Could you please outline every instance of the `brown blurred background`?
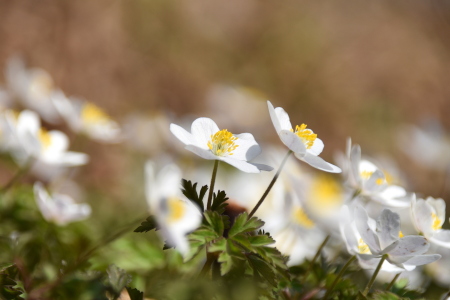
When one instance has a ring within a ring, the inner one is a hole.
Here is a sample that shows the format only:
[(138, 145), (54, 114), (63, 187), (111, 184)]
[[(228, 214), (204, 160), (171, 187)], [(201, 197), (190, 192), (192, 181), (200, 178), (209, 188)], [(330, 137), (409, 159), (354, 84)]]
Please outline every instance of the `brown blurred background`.
[[(402, 170), (411, 174), (410, 179), (418, 192), (440, 197), (442, 174), (425, 171), (403, 155), (395, 142), (394, 132), (398, 124), (419, 122), (425, 118), (436, 118), (450, 132), (450, 2), (425, 1), (323, 2), (314, 1), (200, 0), (107, 0), (85, 1), (53, 0), (0, 0), (0, 69), (4, 68), (7, 59), (14, 54), (23, 55), (29, 67), (42, 67), (53, 76), (56, 83), (66, 94), (80, 96), (99, 105), (119, 121), (134, 110), (151, 115), (156, 112), (173, 113), (174, 121), (186, 114), (201, 116), (207, 114), (205, 98), (214, 84), (226, 84), (243, 86), (258, 90), (277, 106), (283, 106), (297, 123), (307, 123), (326, 144), (323, 156), (331, 161), (334, 151), (344, 149), (346, 137), (350, 136), (369, 154), (382, 153), (394, 156)], [(97, 145), (87, 152), (93, 156), (84, 180), (93, 184), (106, 185), (114, 189), (118, 182), (128, 179), (137, 169), (123, 155), (123, 147), (112, 145)], [(267, 137), (278, 143), (272, 124), (267, 123)]]

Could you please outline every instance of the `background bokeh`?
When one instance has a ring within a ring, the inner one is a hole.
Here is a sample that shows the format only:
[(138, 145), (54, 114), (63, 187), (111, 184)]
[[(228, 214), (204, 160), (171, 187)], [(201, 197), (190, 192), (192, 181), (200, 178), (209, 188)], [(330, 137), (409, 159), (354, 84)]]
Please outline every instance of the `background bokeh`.
[[(56, 83), (66, 94), (82, 97), (99, 105), (123, 125), (139, 117), (169, 116), (169, 122), (181, 123), (182, 118), (211, 117), (213, 109), (208, 101), (217, 86), (235, 86), (244, 88), (263, 103), (267, 99), (287, 110), (295, 124), (307, 123), (325, 143), (324, 158), (331, 161), (336, 151), (343, 151), (348, 136), (361, 145), (364, 153), (372, 155), (388, 155), (394, 157), (402, 171), (406, 173), (414, 191), (427, 195), (449, 198), (450, 191), (443, 189), (444, 173), (429, 170), (413, 162), (399, 149), (396, 134), (398, 126), (405, 123), (417, 124), (430, 119), (439, 121), (445, 130), (450, 131), (450, 38), (450, 7), (447, 2), (425, 1), (394, 2), (390, 1), (362, 2), (354, 1), (338, 2), (227, 0), (107, 0), (85, 1), (53, 0), (0, 0), (0, 69), (4, 69), (9, 56), (20, 54), (29, 66), (43, 68), (52, 75)], [(123, 145), (104, 145), (93, 143), (73, 146), (90, 154), (92, 163), (83, 168), (79, 181), (125, 208), (131, 203), (144, 208), (142, 162), (154, 155), (154, 149), (144, 149), (153, 139), (163, 151), (174, 153), (173, 146), (182, 149), (181, 144), (166, 142), (173, 140), (167, 127), (142, 126), (139, 136), (151, 141), (137, 150)], [(253, 133), (258, 141), (279, 143), (266, 110), (240, 107), (241, 115), (258, 125)], [(219, 126), (238, 133), (246, 130), (225, 122), (239, 112), (223, 96)], [(6, 169), (3, 181), (11, 175)], [(167, 136), (166, 140), (155, 137)]]

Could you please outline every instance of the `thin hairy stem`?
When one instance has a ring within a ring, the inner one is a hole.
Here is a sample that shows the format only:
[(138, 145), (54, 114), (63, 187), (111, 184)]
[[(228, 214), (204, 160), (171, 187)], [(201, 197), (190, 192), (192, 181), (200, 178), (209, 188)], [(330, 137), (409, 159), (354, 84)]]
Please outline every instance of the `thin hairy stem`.
[(386, 288), (386, 291), (389, 291), (393, 286), (398, 278), (401, 274), (401, 272), (397, 274), (396, 275)]
[(209, 192), (207, 206), (207, 210), (211, 210), (213, 192), (214, 190), (215, 181), (218, 167), (219, 160), (215, 160), (212, 176), (211, 181), (209, 188)]
[(365, 295), (366, 297), (369, 292), (384, 262), (387, 259), (388, 255), (386, 254), (384, 254), (381, 259), (375, 271), (372, 276), (372, 277), (366, 287), (363, 293), (364, 297)]

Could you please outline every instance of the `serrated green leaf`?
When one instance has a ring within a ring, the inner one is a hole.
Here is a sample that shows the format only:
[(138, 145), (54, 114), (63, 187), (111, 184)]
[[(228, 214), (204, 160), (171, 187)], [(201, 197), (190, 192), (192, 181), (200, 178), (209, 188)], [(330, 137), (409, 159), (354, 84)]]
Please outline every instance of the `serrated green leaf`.
[(119, 295), (124, 288), (124, 287), (130, 283), (132, 279), (130, 275), (126, 273), (126, 271), (114, 265), (110, 265), (106, 271), (106, 272), (108, 276), (108, 284), (116, 295)]
[(274, 241), (270, 236), (266, 235), (257, 235), (253, 236), (249, 236), (249, 238), (248, 238), (252, 246), (256, 247), (269, 245), (275, 243), (275, 239)]
[(214, 239), (220, 238), (219, 237), (215, 231), (213, 231), (209, 228), (204, 227), (200, 227), (200, 228), (191, 233), (189, 236), (191, 239), (195, 239), (201, 241), (208, 242)]
[(133, 231), (142, 233), (143, 232), (147, 232), (157, 228), (157, 224), (153, 216), (149, 216), (146, 220), (142, 222), (140, 226)]
[(208, 252), (212, 253), (213, 252), (225, 252), (227, 249), (227, 241), (225, 238), (221, 237), (221, 238), (212, 243), (209, 247), (208, 245)]
[(245, 259), (245, 256), (240, 248), (236, 245), (234, 241), (230, 240), (227, 240), (227, 247), (226, 249), (227, 251), (232, 257), (243, 260)]
[(134, 288), (126, 287), (127, 291), (129, 295), (130, 300), (144, 300), (144, 293), (140, 291), (139, 290)]
[(265, 280), (273, 286), (277, 286), (276, 276), (274, 271), (272, 267), (266, 262), (258, 257), (254, 255), (249, 255), (249, 260), (250, 264), (254, 271), (259, 273)]
[(242, 247), (246, 250), (252, 252), (253, 250), (253, 248), (249, 240), (247, 235), (243, 234), (239, 234), (229, 238), (239, 244)]
[(204, 214), (205, 218), (209, 225), (214, 231), (218, 236), (222, 236), (225, 228), (224, 220), (221, 215), (214, 211), (205, 211)]
[(232, 258), (227, 252), (223, 252), (219, 255), (218, 260), (218, 262), (221, 263), (220, 267), (221, 275), (223, 276), (228, 273), (231, 269), (232, 265), (233, 265)]
[(403, 299), (397, 295), (394, 294), (390, 292), (382, 291), (384, 292), (378, 291), (372, 295), (372, 299), (375, 300), (396, 300)]
[(225, 212), (225, 207), (229, 204), (225, 202), (230, 198), (227, 197), (225, 192), (219, 190), (217, 194), (215, 192), (213, 195), (213, 199), (211, 207), (211, 210), (214, 211), (218, 212), (219, 214), (223, 214), (224, 210)]
[(204, 211), (204, 206), (203, 199), (205, 194), (208, 189), (208, 186), (203, 186), (200, 190), (200, 194), (197, 193), (197, 183), (194, 184), (189, 180), (182, 179), (182, 192), (186, 197), (187, 198), (196, 204), (201, 210), (202, 211)]
[(264, 225), (264, 222), (255, 217), (248, 219), (248, 214), (245, 212), (241, 214), (235, 219), (233, 226), (230, 229), (228, 235), (231, 237), (239, 233), (243, 233), (255, 231)]

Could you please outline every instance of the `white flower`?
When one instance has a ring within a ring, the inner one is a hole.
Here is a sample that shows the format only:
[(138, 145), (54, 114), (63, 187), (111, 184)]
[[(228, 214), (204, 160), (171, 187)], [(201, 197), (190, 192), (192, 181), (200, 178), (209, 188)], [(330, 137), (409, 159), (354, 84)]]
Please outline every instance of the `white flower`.
[(356, 206), (355, 211), (355, 221), (356, 227), (363, 241), (367, 245), (368, 249), (367, 254), (359, 254), (359, 258), (367, 264), (371, 264), (375, 267), (383, 255), (387, 255), (387, 261), (391, 264), (407, 270), (413, 270), (415, 266), (427, 264), (438, 260), (441, 256), (438, 254), (423, 254), (428, 251), (430, 245), (426, 238), (422, 236), (406, 236), (402, 237), (400, 230), (400, 219), (399, 215), (387, 209), (383, 210), (379, 218), (377, 219), (375, 229), (371, 224), (370, 220), (365, 209), (360, 206)]
[(82, 204), (77, 204), (70, 196), (56, 193), (52, 195), (48, 193), (40, 182), (36, 182), (34, 185), (35, 200), (44, 218), (48, 221), (62, 226), (72, 222), (84, 220), (91, 214), (91, 209), (89, 205), (84, 203)]
[(170, 164), (161, 169), (156, 177), (154, 164), (150, 161), (145, 164), (146, 186), (146, 196), (150, 212), (156, 219), (161, 233), (166, 240), (167, 244), (175, 247), (181, 254), (186, 255), (189, 251), (189, 244), (186, 235), (200, 226), (202, 220), (202, 216), (198, 207), (190, 201), (185, 199), (180, 190), (181, 176), (181, 172), (176, 165)]
[(186, 145), (186, 149), (196, 154), (205, 159), (212, 160), (218, 160), (223, 161), (237, 168), (242, 171), (250, 173), (258, 173), (262, 170), (267, 171), (272, 171), (271, 167), (265, 165), (248, 162), (261, 153), (261, 149), (251, 133), (246, 133), (234, 135), (226, 129), (220, 130), (214, 121), (208, 118), (198, 118), (192, 124), (190, 133), (181, 127), (175, 124), (170, 125), (171, 132), (182, 142)]
[(407, 193), (403, 187), (395, 185), (389, 184), (385, 173), (373, 163), (370, 161), (365, 159), (361, 159), (361, 149), (359, 145), (355, 145), (351, 148), (349, 160), (349, 169), (347, 181), (350, 186), (356, 190), (363, 196), (367, 196), (369, 199), (374, 200), (384, 205), (392, 207), (409, 207), (413, 196), (413, 193)]
[(52, 95), (57, 92), (52, 77), (44, 70), (36, 68), (32, 69), (27, 69), (23, 61), (18, 57), (13, 57), (8, 61), (5, 75), (8, 87), (12, 92), (22, 103), (26, 107), (38, 112), (47, 122), (56, 123), (60, 120), (59, 116), (51, 100)]
[(445, 220), (445, 211), (446, 205), (444, 199), (435, 199), (429, 196), (426, 200), (420, 199), (417, 200), (414, 198), (411, 204), (411, 211), (413, 223), (417, 230), (421, 233), (431, 242), (450, 249), (450, 230), (445, 230), (441, 228)]
[(268, 103), (269, 113), (274, 126), (282, 142), (292, 151), (297, 158), (307, 163), (313, 167), (325, 171), (335, 173), (340, 173), (342, 169), (325, 161), (318, 156), (322, 151), (324, 147), (323, 143), (311, 129), (306, 129), (307, 125), (303, 124), (296, 126), (295, 132), (292, 126), (288, 115), (283, 108), (280, 107), (274, 108), (269, 100)]
[(10, 138), (9, 150), (18, 163), (22, 165), (28, 162), (32, 158), (37, 161), (50, 165), (69, 166), (76, 166), (86, 164), (88, 160), (88, 156), (83, 153), (73, 152), (67, 151), (69, 143), (67, 136), (63, 133), (56, 130), (48, 131), (40, 127), (40, 120), (36, 113), (26, 110), (17, 115), (11, 111), (7, 111), (5, 116), (7, 121)]
[(61, 91), (53, 95), (52, 100), (56, 108), (72, 130), (77, 133), (83, 133), (95, 140), (103, 142), (117, 142), (121, 140), (121, 130), (118, 124), (107, 115), (104, 111), (94, 104), (74, 98), (67, 98)]

